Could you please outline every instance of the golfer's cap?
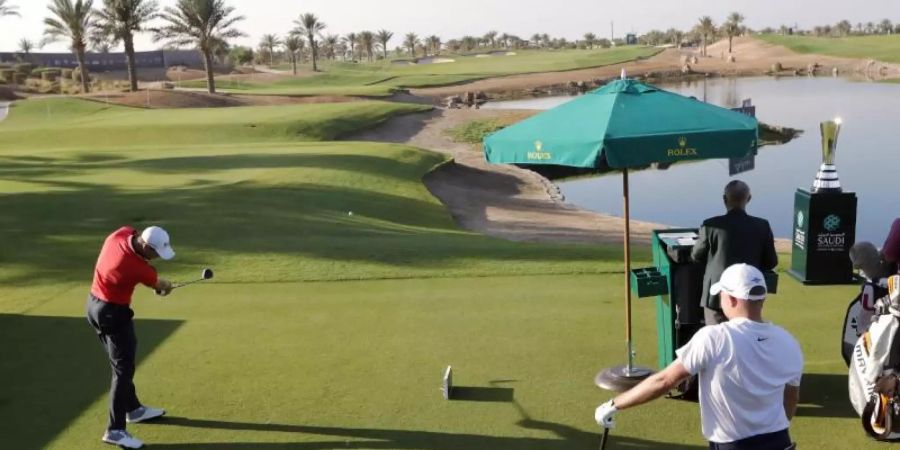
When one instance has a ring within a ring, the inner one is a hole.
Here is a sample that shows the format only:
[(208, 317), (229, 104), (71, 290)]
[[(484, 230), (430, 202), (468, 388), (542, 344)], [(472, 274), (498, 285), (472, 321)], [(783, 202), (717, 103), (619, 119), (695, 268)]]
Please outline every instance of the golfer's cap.
[(163, 260), (170, 260), (175, 257), (175, 253), (171, 246), (169, 235), (164, 229), (157, 226), (152, 226), (143, 230), (141, 237), (148, 245), (152, 247)]
[(725, 292), (734, 298), (746, 300), (752, 300), (756, 301), (765, 299), (767, 292), (767, 288), (764, 276), (757, 268), (747, 264), (736, 264), (727, 268), (723, 273), (718, 282), (712, 285), (710, 289), (710, 294), (715, 295)]

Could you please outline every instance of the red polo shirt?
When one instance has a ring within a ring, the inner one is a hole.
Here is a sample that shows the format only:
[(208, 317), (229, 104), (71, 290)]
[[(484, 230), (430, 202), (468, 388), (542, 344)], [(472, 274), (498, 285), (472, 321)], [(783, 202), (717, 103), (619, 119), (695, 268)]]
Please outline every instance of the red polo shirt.
[(130, 305), (135, 286), (140, 283), (152, 288), (157, 284), (158, 278), (156, 270), (142, 257), (136, 253), (132, 245), (132, 237), (136, 235), (136, 231), (131, 227), (126, 226), (117, 230), (106, 238), (96, 264), (91, 292), (94, 296), (110, 303), (125, 305)]

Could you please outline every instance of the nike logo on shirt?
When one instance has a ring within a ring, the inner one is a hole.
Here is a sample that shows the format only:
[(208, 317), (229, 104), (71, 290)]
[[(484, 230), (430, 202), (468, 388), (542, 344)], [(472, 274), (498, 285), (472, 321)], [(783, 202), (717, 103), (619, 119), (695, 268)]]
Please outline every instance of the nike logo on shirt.
[(764, 337), (757, 337), (757, 341), (760, 342), (761, 342), (765, 341), (769, 339), (768, 337), (762, 338)]

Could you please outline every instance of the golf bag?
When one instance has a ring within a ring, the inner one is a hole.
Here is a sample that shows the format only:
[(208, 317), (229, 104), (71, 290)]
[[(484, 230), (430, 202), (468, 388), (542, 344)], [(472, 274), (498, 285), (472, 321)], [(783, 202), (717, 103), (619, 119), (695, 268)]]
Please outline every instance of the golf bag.
[(854, 347), (862, 334), (867, 330), (875, 317), (876, 310), (879, 306), (878, 300), (887, 297), (888, 292), (882, 283), (877, 283), (867, 280), (862, 286), (860, 294), (849, 304), (845, 317), (843, 328), (841, 354), (849, 368)]
[(863, 429), (876, 440), (900, 440), (900, 334), (900, 276), (894, 276), (888, 279), (888, 296), (877, 301), (875, 310), (876, 318), (862, 334), (853, 349), (849, 370), (848, 387), (851, 404), (862, 420)]

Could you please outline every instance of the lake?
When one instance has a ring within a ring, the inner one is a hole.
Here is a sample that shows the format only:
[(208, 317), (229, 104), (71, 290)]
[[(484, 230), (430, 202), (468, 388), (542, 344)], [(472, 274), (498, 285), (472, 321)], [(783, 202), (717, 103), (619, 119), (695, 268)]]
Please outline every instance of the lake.
[[(761, 122), (804, 130), (804, 134), (787, 144), (760, 148), (755, 170), (730, 178), (727, 160), (713, 160), (676, 165), (666, 170), (644, 170), (630, 175), (632, 219), (696, 228), (704, 218), (723, 213), (722, 188), (732, 178), (744, 180), (751, 186), (753, 198), (748, 208), (749, 213), (768, 219), (777, 237), (791, 237), (794, 193), (798, 187), (810, 189), (821, 161), (821, 139), (818, 122), (840, 117), (844, 120), (838, 142), (837, 167), (844, 190), (856, 192), (858, 197), (857, 240), (870, 240), (880, 247), (894, 218), (900, 216), (900, 84), (856, 82), (838, 78), (765, 78), (721, 78), (659, 85), (664, 88), (726, 107), (739, 106), (742, 99), (750, 98), (757, 109), (757, 117)], [(622, 216), (622, 185), (620, 173), (558, 182), (568, 202), (590, 210)], [(549, 109), (574, 97), (548, 97), (528, 100), (487, 103), (486, 108)]]

